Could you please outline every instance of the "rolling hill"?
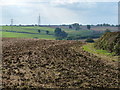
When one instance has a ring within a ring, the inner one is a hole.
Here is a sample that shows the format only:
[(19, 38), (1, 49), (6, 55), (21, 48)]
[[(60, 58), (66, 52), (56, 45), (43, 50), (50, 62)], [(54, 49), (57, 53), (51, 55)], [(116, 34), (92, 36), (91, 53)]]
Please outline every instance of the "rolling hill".
[(112, 53), (112, 52), (116, 54), (116, 55), (120, 55), (120, 32), (109, 32), (105, 34), (99, 39), (98, 40), (95, 44), (95, 46), (96, 48), (106, 50)]
[[(79, 39), (95, 38), (96, 38), (100, 37), (107, 28), (109, 29), (110, 28), (111, 31), (116, 31), (117, 29), (117, 27), (104, 27), (93, 26), (92, 25), (91, 30), (89, 30), (85, 27), (87, 26), (79, 26), (82, 28), (79, 30), (69, 29), (68, 27), (64, 26), (57, 26), (55, 27), (56, 26), (52, 27), (54, 26), (45, 26), (47, 27), (43, 26), (40, 27), (36, 26), (0, 26), (1, 30), (0, 28), (0, 32), (2, 33), (2, 36), (0, 36), (1, 37), (9, 37), (24, 38), (37, 38), (42, 39), (55, 40), (56, 38), (54, 34), (54, 32), (55, 28), (58, 27), (59, 27), (64, 31), (67, 33), (68, 33), (68, 37), (66, 38), (71, 37), (77, 37)], [(46, 34), (46, 31), (49, 31), (49, 34)], [(37, 31), (40, 30), (40, 33)]]

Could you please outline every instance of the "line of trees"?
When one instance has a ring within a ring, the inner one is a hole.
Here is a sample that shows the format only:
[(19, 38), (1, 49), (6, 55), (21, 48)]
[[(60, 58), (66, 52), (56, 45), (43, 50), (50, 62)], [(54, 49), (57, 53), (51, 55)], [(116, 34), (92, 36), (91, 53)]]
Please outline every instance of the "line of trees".
[[(45, 31), (47, 35), (48, 33), (48, 36), (50, 32), (49, 31)], [(38, 29), (38, 33), (41, 33), (41, 31), (42, 30)]]
[[(79, 25), (78, 23), (73, 23), (75, 24), (69, 25), (69, 29), (71, 29), (80, 30), (81, 28), (79, 27), (83, 25)], [(92, 25), (87, 25), (87, 29), (89, 29), (90, 30)]]
[(91, 30), (89, 29), (91, 29), (91, 25), (87, 25), (87, 29)]
[(61, 30), (61, 28), (56, 28), (54, 32), (56, 37), (56, 40), (60, 40), (65, 39), (68, 35), (66, 32)]
[(69, 29), (81, 30), (80, 29), (80, 25), (77, 23), (73, 23), (75, 24), (69, 25)]

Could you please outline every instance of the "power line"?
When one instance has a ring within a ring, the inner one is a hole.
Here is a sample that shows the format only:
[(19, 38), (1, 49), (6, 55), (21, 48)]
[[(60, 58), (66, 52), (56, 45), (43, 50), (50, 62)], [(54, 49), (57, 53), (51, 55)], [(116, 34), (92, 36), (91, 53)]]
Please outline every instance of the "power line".
[(38, 24), (39, 27), (41, 23), (41, 18), (39, 13)]
[(11, 19), (11, 26), (13, 26), (13, 19)]

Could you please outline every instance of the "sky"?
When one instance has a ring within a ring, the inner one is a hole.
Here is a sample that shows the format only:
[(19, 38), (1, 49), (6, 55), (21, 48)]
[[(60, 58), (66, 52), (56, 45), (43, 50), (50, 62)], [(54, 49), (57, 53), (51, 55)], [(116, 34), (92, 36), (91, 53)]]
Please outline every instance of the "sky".
[(56, 25), (77, 23), (82, 24), (101, 24), (103, 23), (116, 24), (114, 25), (118, 24), (118, 1), (120, 0), (0, 0), (0, 25), (6, 25), (6, 24), (10, 25), (11, 21), (12, 18), (13, 20), (13, 24), (19, 25), (20, 24), (38, 24), (38, 18), (40, 14), (41, 24), (44, 25)]

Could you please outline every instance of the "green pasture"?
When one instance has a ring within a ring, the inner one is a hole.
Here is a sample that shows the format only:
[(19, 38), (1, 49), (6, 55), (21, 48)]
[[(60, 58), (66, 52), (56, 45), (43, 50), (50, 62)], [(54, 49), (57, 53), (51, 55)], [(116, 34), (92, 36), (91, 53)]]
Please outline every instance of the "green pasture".
[[(57, 38), (54, 36), (54, 32), (55, 28), (51, 27), (45, 27), (31, 26), (0, 26), (1, 31), (2, 29), (2, 35), (3, 33), (2, 37), (18, 37), (33, 38), (37, 38), (35, 37), (42, 39), (53, 39)], [(76, 35), (82, 36), (86, 36), (86, 37), (92, 34), (92, 31), (90, 30), (81, 30), (77, 31), (72, 29), (69, 29), (61, 28), (62, 30), (68, 33), (68, 36), (78, 36)], [(46, 34), (46, 31), (49, 31), (49, 34)], [(39, 33), (38, 30), (42, 31)], [(12, 31), (17, 31), (15, 32), (10, 32)]]
[(14, 37), (21, 38), (34, 38), (45, 39), (49, 39), (47, 40), (51, 39), (49, 40), (55, 40), (55, 37), (52, 35), (44, 35), (34, 34), (30, 34), (20, 33), (6, 32), (2, 32), (2, 37), (12, 37), (16, 38)]
[[(2, 37), (10, 37), (25, 38), (35, 38), (46, 39), (55, 40), (54, 32), (54, 28), (43, 27), (39, 27), (35, 26), (31, 27), (15, 26), (0, 26), (0, 29), (1, 27), (3, 31), (1, 31), (0, 32), (2, 32)], [(49, 33), (47, 36), (46, 31), (49, 31)], [(15, 32), (6, 32), (8, 31), (17, 31)], [(23, 33), (16, 33), (18, 32), (25, 32)], [(38, 30), (42, 31), (39, 33)], [(29, 34), (29, 33), (33, 33), (34, 34)]]
[(32, 26), (34, 27), (30, 27), (16, 26), (2, 26), (2, 30), (16, 31), (24, 32), (37, 33), (38, 33), (38, 30), (41, 30), (41, 34), (46, 34), (46, 31), (49, 31), (51, 33), (49, 34), (54, 34), (54, 29), (52, 28), (42, 27)]
[(93, 33), (92, 32), (91, 30), (82, 30), (78, 31), (72, 30), (70, 31), (66, 31), (69, 35), (70, 36), (80, 35), (81, 36), (87, 36)]

